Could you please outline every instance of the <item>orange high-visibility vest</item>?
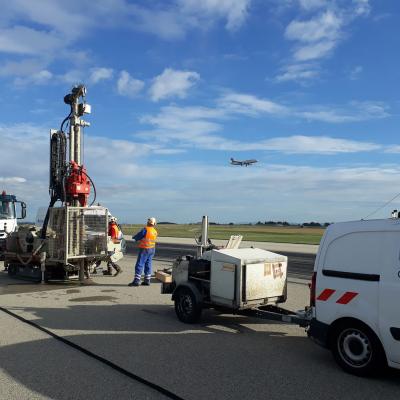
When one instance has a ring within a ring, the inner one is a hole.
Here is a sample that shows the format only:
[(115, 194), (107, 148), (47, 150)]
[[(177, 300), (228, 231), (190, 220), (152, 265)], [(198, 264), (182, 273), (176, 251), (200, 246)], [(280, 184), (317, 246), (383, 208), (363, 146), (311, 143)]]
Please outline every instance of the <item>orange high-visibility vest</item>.
[(155, 228), (151, 227), (145, 227), (146, 231), (146, 234), (144, 238), (139, 241), (139, 248), (146, 249), (154, 248), (155, 247), (156, 239), (158, 234)]
[(118, 227), (116, 223), (110, 223), (109, 226), (108, 232), (108, 236), (111, 236), (112, 239), (118, 239), (118, 235), (119, 231)]

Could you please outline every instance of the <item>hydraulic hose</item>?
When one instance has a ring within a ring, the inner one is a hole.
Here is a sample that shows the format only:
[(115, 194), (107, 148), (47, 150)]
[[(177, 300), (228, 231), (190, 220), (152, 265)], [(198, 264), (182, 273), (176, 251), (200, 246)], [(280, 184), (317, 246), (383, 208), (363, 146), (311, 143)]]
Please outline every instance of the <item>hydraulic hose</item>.
[(82, 173), (88, 178), (91, 183), (93, 187), (94, 193), (94, 198), (90, 205), (91, 206), (95, 203), (97, 196), (96, 188), (94, 183), (90, 176), (85, 172), (82, 169)]

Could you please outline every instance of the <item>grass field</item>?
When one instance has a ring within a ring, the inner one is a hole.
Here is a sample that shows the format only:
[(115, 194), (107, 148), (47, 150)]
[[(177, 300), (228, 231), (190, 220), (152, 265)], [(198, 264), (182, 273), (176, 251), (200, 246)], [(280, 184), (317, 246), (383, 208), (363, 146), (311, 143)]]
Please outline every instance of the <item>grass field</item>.
[[(260, 241), (282, 243), (317, 244), (319, 244), (324, 230), (323, 228), (297, 227), (279, 227), (259, 225), (210, 225), (209, 230), (209, 237), (212, 239), (228, 239), (233, 234), (239, 234), (243, 235), (243, 240), (250, 241)], [(159, 236), (177, 237), (188, 238), (193, 238), (199, 236), (201, 230), (200, 225), (191, 225), (187, 224), (179, 225), (170, 224), (162, 225), (157, 226)], [(127, 225), (122, 226), (124, 235), (132, 235), (139, 231), (144, 225)]]

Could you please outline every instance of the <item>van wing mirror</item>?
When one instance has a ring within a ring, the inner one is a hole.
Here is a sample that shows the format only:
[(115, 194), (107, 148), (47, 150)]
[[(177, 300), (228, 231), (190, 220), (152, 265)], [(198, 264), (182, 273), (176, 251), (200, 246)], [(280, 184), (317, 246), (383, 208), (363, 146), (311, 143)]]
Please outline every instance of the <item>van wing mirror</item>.
[(26, 203), (21, 201), (17, 202), (20, 203), (21, 207), (21, 216), (16, 219), (25, 219), (26, 215)]

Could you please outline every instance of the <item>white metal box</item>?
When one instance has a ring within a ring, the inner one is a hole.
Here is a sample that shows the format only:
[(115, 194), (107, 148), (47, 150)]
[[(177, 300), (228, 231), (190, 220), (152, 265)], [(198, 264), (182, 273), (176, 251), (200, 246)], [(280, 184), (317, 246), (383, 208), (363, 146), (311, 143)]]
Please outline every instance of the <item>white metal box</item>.
[(287, 257), (282, 255), (261, 249), (253, 248), (242, 248), (238, 249), (224, 249), (211, 251), (211, 269), (210, 296), (213, 303), (224, 306), (228, 306), (236, 309), (249, 307), (256, 304), (264, 304), (277, 302), (279, 297), (285, 296), (287, 273)]

